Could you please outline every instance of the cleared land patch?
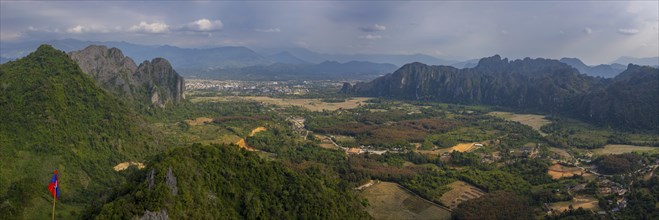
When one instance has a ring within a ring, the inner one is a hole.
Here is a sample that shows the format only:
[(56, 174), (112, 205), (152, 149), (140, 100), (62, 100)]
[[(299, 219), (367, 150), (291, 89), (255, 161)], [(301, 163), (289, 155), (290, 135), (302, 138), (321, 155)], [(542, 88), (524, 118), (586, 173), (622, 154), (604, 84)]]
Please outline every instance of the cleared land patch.
[[(241, 148), (245, 149), (249, 151), (255, 151), (257, 150), (248, 145), (244, 138), (242, 138), (235, 143), (235, 144), (239, 146)], [(268, 129), (264, 127), (257, 127), (251, 131), (249, 135), (250, 137), (254, 135), (259, 132), (265, 131)]]
[(549, 150), (554, 153), (555, 153), (562, 157), (560, 158), (567, 159), (571, 159), (572, 157), (572, 155), (564, 149), (557, 148), (553, 147), (549, 147)]
[(275, 98), (264, 96), (222, 96), (220, 97), (196, 97), (192, 99), (192, 102), (215, 101), (219, 102), (226, 101), (247, 100), (254, 101), (281, 106), (297, 106), (305, 108), (311, 111), (321, 111), (326, 110), (333, 111), (339, 109), (350, 109), (355, 108), (366, 103), (364, 102), (370, 99), (370, 98), (359, 97), (347, 99), (343, 102), (333, 103), (323, 102), (319, 99), (299, 99), (279, 98)]
[(489, 115), (496, 116), (508, 120), (518, 122), (522, 124), (527, 125), (531, 127), (545, 137), (546, 134), (540, 131), (541, 127), (552, 122), (548, 120), (543, 115), (525, 114), (517, 114), (509, 112), (490, 112)]
[(598, 200), (592, 196), (588, 195), (589, 196), (583, 195), (576, 195), (571, 201), (559, 202), (550, 204), (550, 208), (556, 211), (562, 212), (568, 209), (571, 204), (574, 209), (581, 208), (586, 209), (594, 211), (599, 211)]
[(452, 189), (442, 195), (440, 199), (441, 203), (453, 209), (454, 209), (461, 203), (468, 200), (478, 198), (484, 195), (485, 193), (484, 191), (472, 185), (462, 181), (456, 181), (448, 185), (452, 188)]
[(362, 191), (361, 196), (367, 199), (370, 205), (366, 207), (366, 211), (375, 219), (451, 219), (451, 213), (446, 209), (416, 196), (401, 188), (398, 184), (389, 182), (378, 182)]
[(138, 169), (144, 169), (145, 167), (146, 166), (142, 163), (138, 162), (132, 162), (128, 161), (130, 162), (124, 162), (120, 163), (113, 167), (114, 170), (117, 171), (121, 171), (126, 169), (130, 166), (137, 166)]
[(549, 167), (547, 172), (552, 178), (553, 179), (559, 179), (565, 177), (571, 177), (575, 175), (584, 175), (585, 173), (581, 168), (577, 167), (572, 167), (564, 166), (560, 164), (554, 164)]
[(418, 149), (420, 145), (421, 144), (417, 144), (417, 148), (416, 152), (423, 154), (432, 155), (440, 155), (444, 153), (449, 153), (454, 151), (465, 152), (469, 152), (477, 149), (480, 147), (478, 142), (474, 142), (472, 143), (461, 143), (449, 148), (445, 148), (432, 150), (420, 150)]
[(634, 152), (654, 152), (659, 153), (659, 147), (642, 146), (628, 145), (606, 145), (602, 148), (593, 150), (594, 153), (598, 155), (615, 154), (620, 154)]
[(463, 143), (456, 145), (452, 147), (450, 152), (455, 151), (464, 152), (468, 152), (474, 150), (478, 148), (477, 143)]

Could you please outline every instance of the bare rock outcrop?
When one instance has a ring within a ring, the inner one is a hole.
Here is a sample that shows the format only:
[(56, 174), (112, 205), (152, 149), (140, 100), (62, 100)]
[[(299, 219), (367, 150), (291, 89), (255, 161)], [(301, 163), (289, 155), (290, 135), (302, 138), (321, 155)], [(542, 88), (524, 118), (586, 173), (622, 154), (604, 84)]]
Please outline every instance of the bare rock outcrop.
[(69, 56), (78, 63), (83, 72), (89, 75), (103, 88), (120, 97), (153, 106), (164, 107), (169, 104), (174, 104), (184, 100), (184, 79), (174, 70), (169, 62), (163, 58), (156, 58), (151, 61), (144, 61), (138, 67), (130, 57), (124, 56), (120, 49), (114, 48), (107, 48), (106, 46), (92, 45), (80, 51), (69, 52)]

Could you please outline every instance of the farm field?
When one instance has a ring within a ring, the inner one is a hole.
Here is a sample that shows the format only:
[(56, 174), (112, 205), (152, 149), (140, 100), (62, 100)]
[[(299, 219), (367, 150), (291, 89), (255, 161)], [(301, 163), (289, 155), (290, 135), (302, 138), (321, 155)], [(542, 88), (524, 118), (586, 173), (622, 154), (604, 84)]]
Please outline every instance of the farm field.
[(361, 196), (368, 200), (369, 204), (366, 208), (366, 211), (375, 219), (451, 219), (451, 212), (444, 208), (436, 205), (410, 193), (399, 186), (398, 184), (389, 182), (378, 182), (362, 191)]
[(598, 155), (615, 154), (620, 154), (634, 152), (652, 152), (659, 153), (659, 147), (642, 146), (628, 145), (606, 145), (602, 148), (593, 150), (594, 153)]
[(552, 178), (553, 179), (559, 179), (565, 177), (571, 177), (575, 175), (585, 175), (585, 174), (581, 168), (577, 167), (570, 167), (564, 166), (560, 164), (554, 164), (549, 167), (547, 172)]
[(581, 208), (590, 210), (595, 211), (595, 212), (599, 210), (598, 201), (595, 197), (591, 196), (580, 195), (573, 197), (572, 201), (567, 201), (554, 203), (550, 204), (550, 208), (556, 211), (560, 212), (564, 211), (568, 209), (571, 204), (574, 209)]
[(454, 209), (461, 203), (468, 200), (478, 198), (485, 194), (484, 191), (472, 185), (462, 181), (456, 181), (448, 185), (452, 188), (452, 189), (441, 196), (440, 201), (445, 205), (453, 209)]
[(489, 115), (496, 116), (504, 119), (518, 122), (522, 124), (527, 125), (531, 127), (545, 137), (546, 134), (539, 130), (542, 126), (552, 123), (548, 120), (543, 115), (525, 114), (517, 114), (509, 112), (490, 112)]
[(477, 149), (480, 148), (474, 144), (478, 144), (476, 142), (472, 143), (461, 143), (449, 148), (445, 148), (432, 150), (418, 150), (418, 146), (420, 146), (420, 144), (418, 144), (416, 152), (423, 154), (430, 155), (440, 155), (444, 153), (449, 153), (454, 151), (465, 152), (469, 152)]
[(297, 106), (305, 108), (311, 111), (321, 111), (325, 110), (332, 111), (339, 109), (352, 109), (358, 107), (371, 98), (366, 98), (358, 97), (344, 100), (346, 102), (335, 103), (331, 103), (323, 102), (319, 99), (297, 99), (277, 98), (273, 98), (265, 96), (222, 96), (220, 97), (195, 97), (190, 101), (194, 102), (215, 101), (220, 102), (225, 101), (229, 101), (246, 100), (253, 101), (280, 106)]
[(570, 159), (574, 158), (572, 156), (567, 150), (554, 147), (549, 147), (549, 150), (554, 153), (558, 154), (561, 158), (566, 159)]

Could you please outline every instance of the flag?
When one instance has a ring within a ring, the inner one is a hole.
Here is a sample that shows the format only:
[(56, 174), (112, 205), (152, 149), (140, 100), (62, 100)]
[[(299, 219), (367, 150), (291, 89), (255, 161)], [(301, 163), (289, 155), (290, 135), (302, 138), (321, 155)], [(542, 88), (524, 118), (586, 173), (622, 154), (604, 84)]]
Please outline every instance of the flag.
[(55, 169), (54, 174), (48, 186), (48, 190), (49, 190), (55, 199), (58, 199), (60, 195), (59, 183), (58, 178), (58, 171), (56, 170)]

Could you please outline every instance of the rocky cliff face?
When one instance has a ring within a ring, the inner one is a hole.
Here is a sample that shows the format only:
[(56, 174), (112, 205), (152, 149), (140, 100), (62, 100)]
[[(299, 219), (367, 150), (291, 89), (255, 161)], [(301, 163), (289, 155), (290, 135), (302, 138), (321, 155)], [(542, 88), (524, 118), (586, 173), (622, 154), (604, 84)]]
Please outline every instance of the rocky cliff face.
[(163, 107), (169, 103), (177, 103), (184, 99), (184, 79), (172, 68), (170, 63), (163, 58), (156, 58), (151, 61), (145, 61), (141, 64), (139, 66), (134, 76), (135, 81), (143, 87), (148, 93), (147, 100), (153, 105)]
[(69, 55), (80, 67), (85, 73), (89, 75), (102, 87), (120, 97), (147, 104), (160, 107), (164, 107), (168, 104), (173, 103), (177, 103), (184, 99), (184, 80), (172, 67), (168, 61), (162, 58), (157, 58), (150, 61), (145, 61), (138, 66), (135, 63), (131, 58), (124, 56), (122, 52), (116, 48), (108, 48), (104, 46), (92, 45), (82, 50), (70, 52)]
[[(426, 100), (464, 104), (482, 104), (512, 107), (519, 109), (576, 116), (585, 120), (622, 127), (657, 129), (655, 116), (648, 122), (648, 117), (640, 117), (647, 114), (659, 116), (659, 110), (651, 100), (657, 96), (639, 95), (632, 97), (634, 93), (656, 93), (659, 83), (654, 83), (658, 77), (655, 73), (658, 69), (630, 66), (631, 69), (612, 80), (597, 78), (581, 74), (574, 68), (557, 60), (541, 59), (527, 59), (510, 61), (497, 56), (482, 58), (475, 68), (458, 69), (447, 66), (430, 66), (420, 63), (413, 63), (405, 65), (395, 72), (365, 83), (359, 83), (355, 85), (344, 84), (342, 91), (349, 94), (403, 99)], [(624, 100), (637, 100), (639, 96), (648, 101), (634, 101), (633, 108), (627, 105), (614, 107), (610, 102), (620, 103)], [(632, 80), (644, 76), (645, 80)], [(643, 109), (646, 113), (640, 113), (637, 109)], [(640, 86), (633, 86), (635, 84), (644, 83)], [(598, 106), (610, 106), (607, 109)]]

